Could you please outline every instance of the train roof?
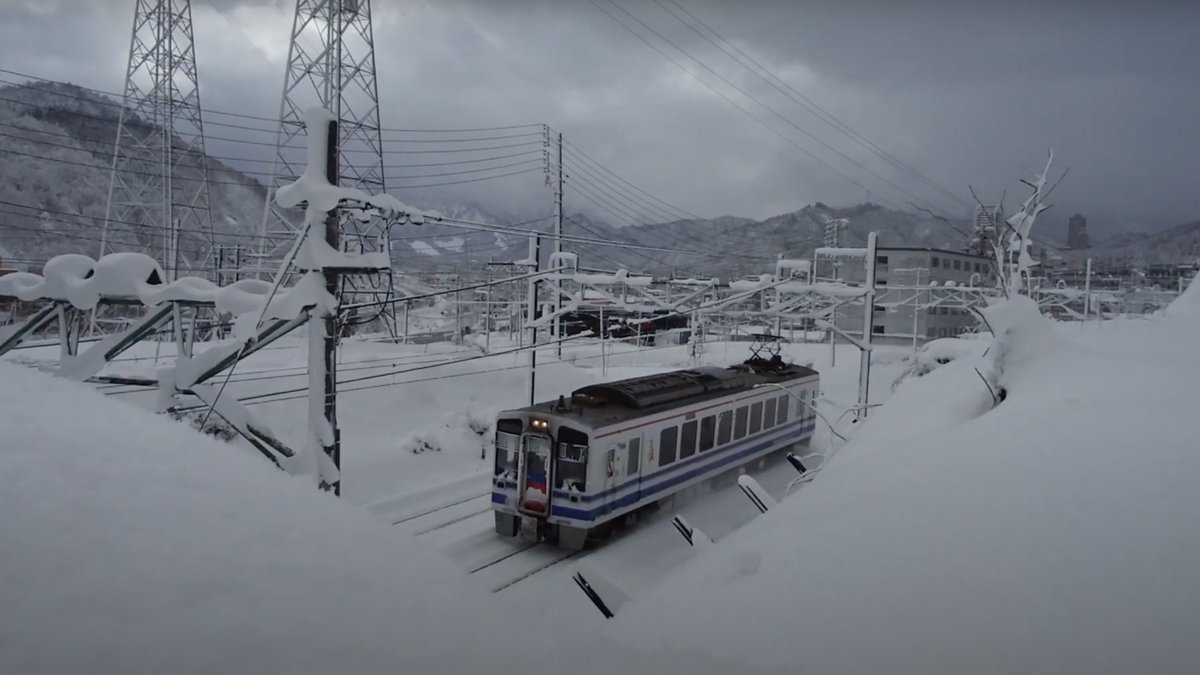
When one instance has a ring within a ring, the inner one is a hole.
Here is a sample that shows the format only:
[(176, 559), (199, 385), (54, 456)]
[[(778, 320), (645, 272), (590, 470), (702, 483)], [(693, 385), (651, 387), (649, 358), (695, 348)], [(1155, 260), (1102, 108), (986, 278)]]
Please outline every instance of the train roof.
[(782, 382), (818, 375), (817, 371), (804, 366), (763, 360), (729, 367), (703, 367), (669, 372), (586, 386), (574, 391), (569, 399), (542, 402), (519, 410), (564, 416), (577, 416), (593, 428), (607, 426), (720, 397), (753, 389), (757, 385)]

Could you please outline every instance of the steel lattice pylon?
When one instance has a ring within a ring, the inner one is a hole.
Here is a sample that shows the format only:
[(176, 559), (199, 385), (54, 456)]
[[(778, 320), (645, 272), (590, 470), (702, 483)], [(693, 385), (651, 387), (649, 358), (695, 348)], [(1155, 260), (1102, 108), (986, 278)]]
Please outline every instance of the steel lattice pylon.
[[(305, 109), (314, 106), (326, 107), (339, 121), (339, 164), (340, 184), (374, 193), (382, 192), (385, 188), (373, 35), (369, 0), (297, 0), (280, 108), (273, 188), (295, 180), (304, 169), (306, 140), (303, 118)], [(269, 199), (261, 232), (260, 255), (276, 258), (280, 247), (291, 244), (298, 219), (276, 208)], [(376, 244), (372, 241), (363, 241), (369, 251)]]
[[(297, 179), (305, 165), (306, 133), (303, 122), (305, 109), (318, 105), (331, 111), (339, 121), (339, 184), (375, 194), (385, 191), (381, 130), (370, 0), (297, 0), (283, 87), (272, 185), (265, 205), (258, 254), (266, 263), (280, 258), (294, 240), (300, 214), (287, 212), (273, 204), (274, 188)], [(386, 230), (343, 217), (341, 221), (344, 246), (351, 252), (391, 251)], [(343, 295), (355, 299), (387, 299), (392, 293), (391, 274), (343, 275)], [(385, 312), (385, 325), (394, 332), (389, 312)]]
[[(108, 201), (100, 248), (101, 256), (114, 248), (139, 249), (158, 259), (172, 280), (180, 270), (203, 267), (213, 248), (207, 164), (205, 154), (198, 79), (195, 57), (190, 0), (136, 0), (123, 103), (117, 131)], [(109, 228), (121, 232), (134, 228), (132, 234), (114, 237), (121, 245), (109, 243)], [(135, 237), (137, 245), (125, 243)]]

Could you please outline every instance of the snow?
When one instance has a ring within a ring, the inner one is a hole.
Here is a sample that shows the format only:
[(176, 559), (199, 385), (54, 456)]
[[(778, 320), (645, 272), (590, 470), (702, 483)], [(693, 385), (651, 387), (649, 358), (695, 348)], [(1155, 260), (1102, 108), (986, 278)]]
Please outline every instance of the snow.
[(611, 274), (595, 273), (566, 273), (549, 275), (550, 279), (560, 279), (572, 280), (580, 284), (603, 285), (614, 285), (621, 284), (633, 287), (649, 287), (653, 281), (653, 277), (631, 276), (627, 270), (623, 268)]
[(694, 277), (690, 277), (685, 279), (670, 279), (669, 283), (673, 285), (690, 286), (699, 286), (706, 287), (710, 286), (714, 287), (719, 284), (719, 280), (715, 277), (708, 279), (699, 279)]
[(449, 237), (447, 238), (437, 239), (433, 240), (435, 244), (440, 247), (455, 252), (461, 253), (466, 240), (461, 237)]
[[(524, 355), (498, 355), (370, 382), (398, 385), (340, 394), (345, 498), (336, 502), (243, 448), (199, 438), (189, 429), (67, 383), (0, 362), (0, 509), (4, 575), (0, 575), (0, 672), (524, 672), (545, 666), (545, 651), (513, 647), (512, 616), (537, 622), (539, 644), (571, 644), (570, 668), (584, 672), (1051, 673), (1197, 672), (1200, 648), (1193, 636), (1200, 621), (1200, 528), (1193, 480), (1199, 471), (1195, 339), (1200, 327), (1200, 286), (1193, 285), (1160, 316), (1145, 320), (1052, 324), (1019, 299), (984, 310), (997, 337), (935, 340), (913, 356), (909, 348), (876, 346), (871, 402), (886, 401), (861, 424), (837, 419), (854, 395), (857, 361), (843, 344), (837, 368), (829, 368), (829, 345), (788, 344), (783, 349), (796, 361), (816, 360), (822, 376), (822, 410), (851, 441), (834, 442), (822, 423), (811, 451), (827, 458), (813, 480), (784, 495), (795, 473), (786, 465), (754, 477), (779, 504), (760, 516), (736, 487), (674, 502), (639, 527), (587, 555), (584, 575), (629, 597), (607, 623), (569, 581), (576, 564), (561, 564), (495, 597), (467, 580), (463, 557), (480, 564), (499, 545), (486, 512), (420, 539), (365, 519), (485, 491), (491, 463), (479, 457), (495, 412), (524, 397)], [(542, 400), (587, 384), (690, 365), (686, 346), (639, 351), (614, 343), (603, 372), (597, 343), (586, 339), (565, 344), (562, 362), (542, 350), (537, 379)], [(447, 344), (395, 345), (354, 338), (343, 341), (338, 369), (346, 379), (479, 354)], [(305, 337), (294, 335), (252, 355), (231, 379), (228, 397), (303, 385)], [(302, 399), (253, 406), (253, 417), (295, 448), (308, 432)], [(715, 541), (701, 551), (688, 546), (668, 525), (672, 514), (683, 513)], [(743, 359), (745, 344), (709, 342), (709, 364)], [(150, 343), (109, 372), (150, 373)], [(266, 368), (293, 368), (293, 379), (253, 380)], [(502, 332), (491, 334), (492, 350), (508, 347)]]
[[(544, 668), (546, 653), (513, 644), (510, 619), (487, 593), (477, 593), (444, 560), (350, 506), (229, 445), (200, 436), (186, 426), (109, 399), (78, 384), (0, 362), (0, 413), (5, 431), (4, 453), (0, 453), (0, 550), (4, 551), (4, 573), (0, 578), (0, 673), (324, 673), (522, 673)], [(682, 653), (631, 650), (595, 636), (579, 642), (563, 626), (539, 624), (539, 644), (570, 644), (573, 673), (645, 672), (729, 672), (732, 664)]]
[(814, 257), (856, 257), (860, 258), (866, 256), (867, 248), (837, 247), (819, 247), (814, 250)]
[(420, 240), (413, 240), (408, 242), (412, 249), (419, 254), (430, 256), (439, 256), (440, 254), (436, 248), (425, 242)]
[[(1062, 673), (1195, 672), (1200, 666), (1200, 646), (1193, 637), (1200, 622), (1200, 529), (1194, 484), (1200, 461), (1195, 449), (1200, 429), (1194, 410), (1199, 363), (1194, 354), (1196, 315), (1114, 323), (1084, 334), (1048, 323), (1026, 299), (986, 310), (997, 336), (986, 355), (960, 357), (926, 375), (906, 380), (833, 457), (820, 476), (680, 570), (668, 582), (627, 604), (607, 633), (628, 644), (708, 651), (719, 644), (721, 653), (741, 663), (824, 673)], [(1007, 398), (996, 407), (976, 367), (1007, 389)]]
[(764, 274), (755, 279), (732, 280), (729, 284), (730, 291), (743, 292), (757, 290), (771, 285), (774, 281), (774, 277), (768, 274)]

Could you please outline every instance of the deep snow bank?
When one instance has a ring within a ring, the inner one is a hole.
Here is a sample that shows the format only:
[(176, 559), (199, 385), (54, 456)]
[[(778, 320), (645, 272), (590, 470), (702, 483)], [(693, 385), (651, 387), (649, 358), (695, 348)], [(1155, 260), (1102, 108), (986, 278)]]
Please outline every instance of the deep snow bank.
[[(1139, 321), (1127, 329), (1096, 331), (1104, 352), (1079, 346), (1055, 331), (1025, 303), (1014, 303), (988, 312), (999, 338), (984, 357), (959, 359), (904, 384), (811, 484), (679, 570), (676, 579), (625, 607), (610, 631), (632, 644), (660, 644), (715, 653), (749, 664), (784, 666), (811, 673), (1179, 673), (1200, 671), (1200, 492), (1200, 420), (1196, 413), (1200, 358), (1194, 353), (1200, 320)], [(997, 408), (976, 370), (1007, 388), (1008, 397)]]
[[(352, 507), (315, 491), (308, 481), (288, 477), (253, 455), (200, 436), (180, 424), (98, 395), (84, 386), (0, 362), (0, 673), (253, 673), (530, 673), (569, 663), (573, 672), (732, 672), (730, 665), (654, 649), (642, 653), (580, 637), (568, 626), (518, 627), (457, 571)], [(570, 653), (550, 658), (544, 647), (569, 645)], [(565, 602), (585, 602), (573, 589), (564, 587)]]

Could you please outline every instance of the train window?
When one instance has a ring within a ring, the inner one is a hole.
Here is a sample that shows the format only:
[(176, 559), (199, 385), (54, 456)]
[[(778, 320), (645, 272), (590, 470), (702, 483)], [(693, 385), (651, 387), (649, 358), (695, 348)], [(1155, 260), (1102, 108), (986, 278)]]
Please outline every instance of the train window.
[(682, 429), (679, 452), (679, 458), (682, 459), (692, 456), (696, 451), (698, 430), (698, 423), (695, 419), (687, 422), (682, 425)]
[(771, 398), (764, 401), (763, 416), (763, 428), (766, 429), (772, 428), (776, 422), (776, 402), (774, 398)]
[(749, 433), (752, 435), (760, 431), (762, 427), (762, 401), (751, 404), (749, 416)]
[(560, 456), (556, 459), (555, 474), (557, 488), (565, 490), (583, 492), (586, 488), (586, 452), (582, 453), (577, 459), (569, 459), (563, 456), (560, 449)]
[(587, 434), (567, 426), (560, 426), (558, 430), (557, 454), (554, 473), (556, 478), (556, 485), (560, 489), (584, 492), (586, 485), (586, 472), (589, 440)]
[(718, 445), (723, 445), (729, 443), (731, 439), (733, 416), (733, 411), (726, 411), (719, 414), (718, 434), (717, 441)]
[(660, 434), (659, 453), (659, 466), (665, 466), (674, 462), (676, 458), (678, 431), (678, 427), (672, 426), (662, 430)]
[(736, 409), (734, 429), (734, 439), (742, 439), (746, 434), (747, 427), (748, 409), (745, 405)]
[(517, 461), (520, 444), (520, 434), (522, 430), (522, 423), (520, 419), (499, 419), (497, 423), (497, 429), (495, 447), (495, 458), (494, 475), (512, 477), (516, 477)]
[(630, 440), (628, 445), (627, 464), (626, 476), (631, 476), (636, 475), (639, 469), (640, 463), (640, 437)]
[(788, 415), (790, 402), (789, 399), (789, 395), (785, 394), (779, 396), (777, 399), (777, 423), (782, 425), (788, 421)]
[(700, 434), (699, 451), (703, 452), (710, 449), (714, 446), (716, 426), (716, 417), (713, 415), (702, 418), (700, 425)]

